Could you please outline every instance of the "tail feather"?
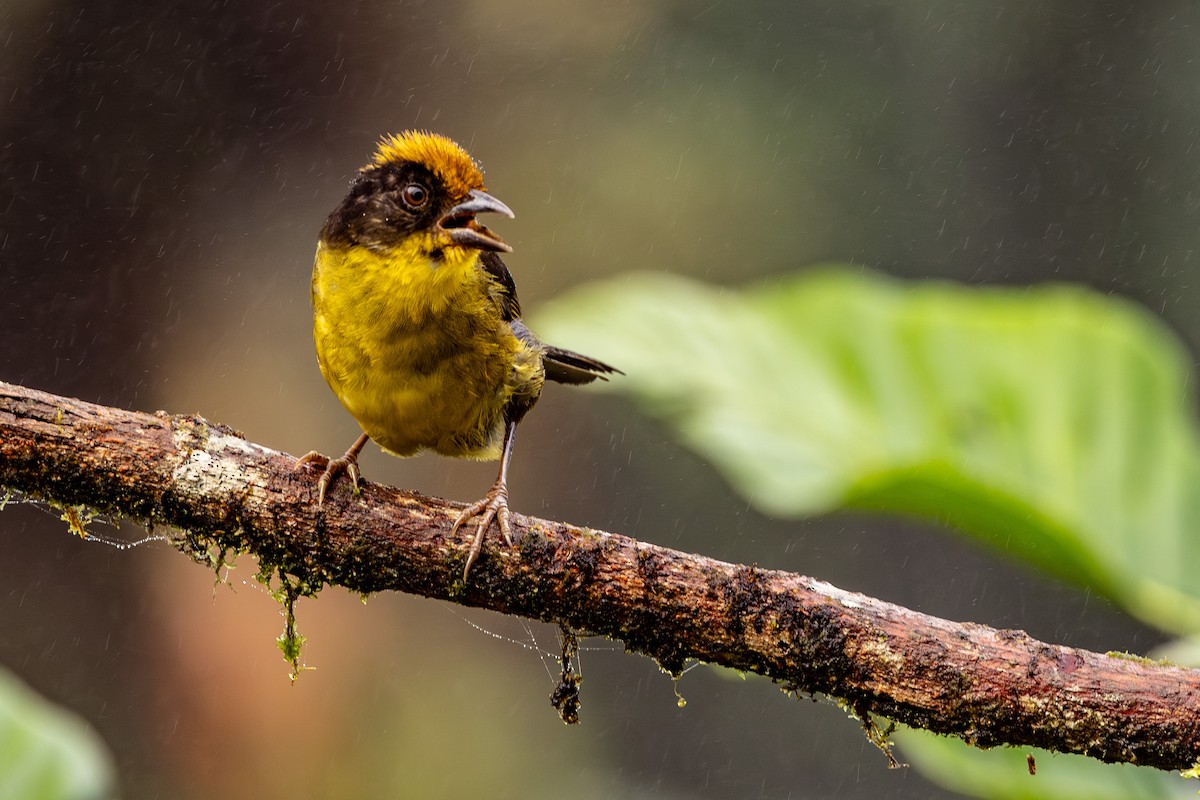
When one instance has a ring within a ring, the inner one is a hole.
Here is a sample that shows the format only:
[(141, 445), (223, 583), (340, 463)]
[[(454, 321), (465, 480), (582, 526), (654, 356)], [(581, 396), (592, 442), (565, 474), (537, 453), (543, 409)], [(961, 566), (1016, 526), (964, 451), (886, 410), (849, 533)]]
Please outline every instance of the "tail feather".
[(605, 363), (587, 356), (546, 344), (543, 356), (546, 378), (556, 382), (568, 384), (587, 384), (597, 379), (606, 380), (608, 374), (624, 374), (622, 371)]
[(510, 324), (514, 333), (518, 338), (532, 347), (541, 348), (546, 379), (565, 384), (587, 384), (597, 379), (606, 380), (606, 374), (625, 374), (620, 370), (591, 357), (543, 343), (520, 319), (512, 319)]

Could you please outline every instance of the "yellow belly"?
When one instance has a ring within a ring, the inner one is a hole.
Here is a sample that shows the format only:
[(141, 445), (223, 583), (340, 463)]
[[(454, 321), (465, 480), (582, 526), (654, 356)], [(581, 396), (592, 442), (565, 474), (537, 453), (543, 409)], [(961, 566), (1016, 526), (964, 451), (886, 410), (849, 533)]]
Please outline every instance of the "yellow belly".
[(490, 296), (488, 280), (475, 263), (475, 251), (448, 250), (449, 256), (436, 262), (403, 250), (384, 254), (358, 247), (336, 250), (322, 245), (318, 249), (313, 279), (314, 335), (321, 371), (336, 395), (371, 438), (394, 455), (409, 456), (426, 449), (452, 456), (493, 460), (499, 456), (504, 424), (504, 408), (514, 394), (538, 394), (541, 384), (541, 356), (517, 338)]

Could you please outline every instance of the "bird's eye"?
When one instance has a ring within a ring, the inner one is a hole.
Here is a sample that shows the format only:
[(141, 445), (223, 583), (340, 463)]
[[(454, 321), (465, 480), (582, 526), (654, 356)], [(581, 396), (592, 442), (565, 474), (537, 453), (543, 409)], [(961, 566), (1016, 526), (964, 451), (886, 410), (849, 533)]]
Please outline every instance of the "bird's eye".
[(416, 183), (412, 183), (405, 186), (402, 192), (402, 197), (406, 204), (417, 209), (427, 202), (428, 196), (428, 192), (424, 186)]

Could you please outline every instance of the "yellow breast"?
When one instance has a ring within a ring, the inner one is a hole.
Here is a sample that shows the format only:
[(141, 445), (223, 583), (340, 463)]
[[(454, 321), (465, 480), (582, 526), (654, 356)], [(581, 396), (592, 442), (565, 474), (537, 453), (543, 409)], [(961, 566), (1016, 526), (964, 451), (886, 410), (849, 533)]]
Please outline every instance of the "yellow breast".
[(320, 368), (331, 388), (369, 436), (386, 449), (403, 457), (427, 448), (446, 455), (485, 459), (498, 458), (504, 422), (503, 409), (514, 392), (528, 390), (527, 382), (540, 377), (540, 356), (516, 338), (489, 295), (487, 275), (478, 267), (478, 251), (447, 247), (441, 259), (430, 258), (432, 246), (418, 233), (396, 248), (381, 252), (360, 246), (337, 248), (319, 244), (313, 274), (314, 335)]

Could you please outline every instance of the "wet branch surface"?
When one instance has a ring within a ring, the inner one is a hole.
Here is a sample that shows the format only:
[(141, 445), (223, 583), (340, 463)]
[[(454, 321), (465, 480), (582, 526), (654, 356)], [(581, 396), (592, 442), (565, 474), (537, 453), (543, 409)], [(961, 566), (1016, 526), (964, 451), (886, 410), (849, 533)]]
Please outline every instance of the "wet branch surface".
[(515, 549), (490, 534), (465, 586), (461, 576), (471, 531), (448, 534), (461, 505), (364, 481), (357, 497), (340, 481), (322, 509), (316, 506), (315, 474), (294, 469), (295, 457), (251, 443), (227, 427), (193, 416), (141, 413), (100, 406), (0, 382), (0, 486), (67, 508), (77, 506), (131, 520), (167, 536), (176, 548), (211, 566), (222, 554), (249, 553), (307, 593), (331, 584), (362, 593), (395, 590), (550, 622), (581, 634), (611, 637), (677, 675), (689, 658), (763, 675), (798, 693), (822, 693), (840, 700), (865, 719), (877, 716), (963, 739), (978, 746), (1021, 745), (1176, 770), (1189, 769), (1200, 759), (1200, 671), (1043, 643), (1022, 632), (942, 620), (795, 574), (732, 564), (607, 533), (513, 514), (514, 531), (524, 535)]

